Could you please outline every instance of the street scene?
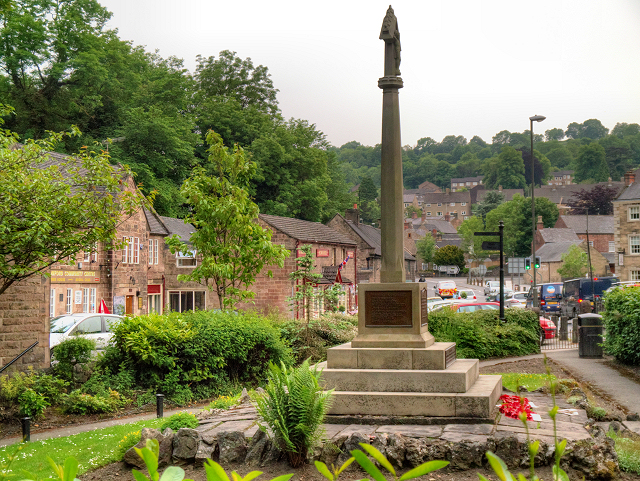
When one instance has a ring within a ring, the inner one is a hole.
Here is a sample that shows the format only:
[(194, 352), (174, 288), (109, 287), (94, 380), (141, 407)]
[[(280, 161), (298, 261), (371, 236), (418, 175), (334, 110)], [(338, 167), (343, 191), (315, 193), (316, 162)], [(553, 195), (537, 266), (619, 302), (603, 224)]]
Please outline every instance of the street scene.
[(630, 0), (603, 5), (595, 0), (545, 9), (462, 0), (391, 5), (230, 2), (167, 2), (107, 0), (0, 0), (0, 469), (0, 481), (18, 479), (195, 481), (384, 479), (466, 480), (640, 480), (640, 133), (639, 60), (627, 51), (640, 43), (640, 8)]

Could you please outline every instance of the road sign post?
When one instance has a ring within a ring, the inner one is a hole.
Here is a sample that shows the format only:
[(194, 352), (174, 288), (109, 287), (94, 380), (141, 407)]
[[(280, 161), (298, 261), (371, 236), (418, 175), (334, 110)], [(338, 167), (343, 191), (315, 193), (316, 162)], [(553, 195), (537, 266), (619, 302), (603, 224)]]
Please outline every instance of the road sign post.
[(482, 250), (499, 250), (500, 254), (500, 289), (499, 293), (500, 301), (500, 319), (504, 321), (504, 249), (503, 236), (504, 226), (503, 221), (499, 221), (499, 232), (475, 232), (473, 236), (499, 236), (499, 242), (491, 241), (484, 241), (482, 244)]

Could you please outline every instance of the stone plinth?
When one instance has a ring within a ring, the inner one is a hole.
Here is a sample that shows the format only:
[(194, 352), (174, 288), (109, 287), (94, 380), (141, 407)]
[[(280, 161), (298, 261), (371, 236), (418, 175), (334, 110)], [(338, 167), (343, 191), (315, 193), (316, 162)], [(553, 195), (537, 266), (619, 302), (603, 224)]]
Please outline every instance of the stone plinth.
[(355, 348), (426, 348), (434, 343), (434, 338), (428, 331), (426, 301), (426, 288), (416, 283), (381, 283), (379, 284), (359, 284), (359, 291), (358, 334), (350, 345)]

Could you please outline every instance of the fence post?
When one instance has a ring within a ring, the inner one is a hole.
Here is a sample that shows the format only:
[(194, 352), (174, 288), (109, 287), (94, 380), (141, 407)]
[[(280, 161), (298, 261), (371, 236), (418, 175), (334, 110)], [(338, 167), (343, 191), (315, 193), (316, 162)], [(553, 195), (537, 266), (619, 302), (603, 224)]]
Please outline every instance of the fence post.
[(30, 441), (30, 417), (25, 417), (21, 419), (22, 428), (23, 442), (27, 442)]
[(163, 418), (163, 405), (164, 395), (162, 394), (156, 394), (157, 419), (158, 418)]

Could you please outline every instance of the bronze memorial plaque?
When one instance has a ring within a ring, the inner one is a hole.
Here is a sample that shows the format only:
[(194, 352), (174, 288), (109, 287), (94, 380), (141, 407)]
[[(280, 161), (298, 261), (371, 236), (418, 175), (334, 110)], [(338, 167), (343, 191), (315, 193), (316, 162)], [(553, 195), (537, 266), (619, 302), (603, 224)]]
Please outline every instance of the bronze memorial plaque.
[(445, 369), (455, 362), (457, 358), (456, 347), (457, 346), (453, 345), (445, 350)]
[(424, 326), (428, 324), (428, 304), (427, 297), (428, 299), (427, 289), (425, 288), (420, 290), (421, 308), (421, 326)]
[(412, 291), (366, 291), (365, 296), (365, 327), (412, 327)]

